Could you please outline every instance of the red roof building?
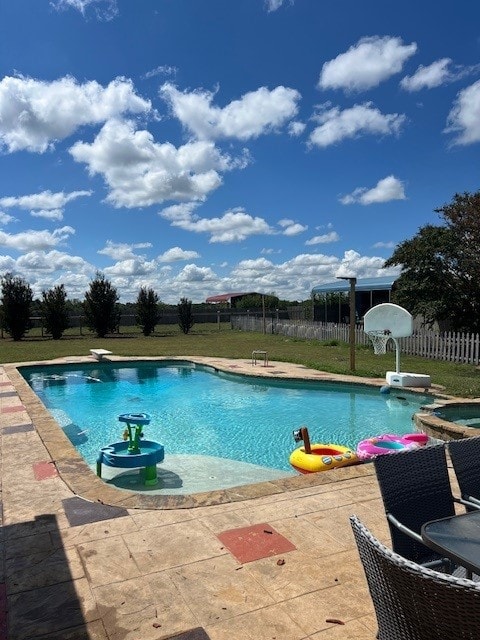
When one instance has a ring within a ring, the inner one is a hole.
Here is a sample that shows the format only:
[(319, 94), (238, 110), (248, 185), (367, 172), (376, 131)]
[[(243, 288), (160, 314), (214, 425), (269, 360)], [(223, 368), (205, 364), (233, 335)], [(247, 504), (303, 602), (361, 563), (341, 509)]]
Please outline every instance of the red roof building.
[(262, 295), (255, 292), (241, 292), (239, 293), (228, 293), (217, 295), (211, 296), (206, 299), (206, 303), (228, 303), (234, 307), (236, 302), (246, 296), (255, 295)]

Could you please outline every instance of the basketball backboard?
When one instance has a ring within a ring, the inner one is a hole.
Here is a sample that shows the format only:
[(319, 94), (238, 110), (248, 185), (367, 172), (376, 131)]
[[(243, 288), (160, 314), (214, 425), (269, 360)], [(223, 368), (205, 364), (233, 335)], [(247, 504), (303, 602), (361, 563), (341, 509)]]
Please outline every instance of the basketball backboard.
[(413, 332), (413, 317), (407, 310), (400, 306), (392, 303), (383, 303), (373, 307), (364, 315), (364, 331), (367, 333), (374, 331), (385, 331), (390, 337), (394, 338), (409, 337)]

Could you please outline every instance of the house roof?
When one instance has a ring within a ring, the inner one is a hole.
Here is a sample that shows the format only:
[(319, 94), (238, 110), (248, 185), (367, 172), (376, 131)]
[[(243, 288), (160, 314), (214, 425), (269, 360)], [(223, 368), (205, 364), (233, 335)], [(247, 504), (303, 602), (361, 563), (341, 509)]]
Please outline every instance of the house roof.
[(230, 302), (233, 298), (242, 297), (248, 295), (260, 295), (255, 292), (239, 292), (235, 293), (228, 293), (217, 295), (211, 296), (206, 299), (207, 303)]
[[(355, 291), (364, 291), (391, 290), (394, 282), (398, 279), (398, 275), (394, 276), (386, 276), (371, 278), (357, 279), (355, 287)], [(348, 292), (350, 289), (350, 280), (338, 279), (336, 281), (318, 285), (312, 288), (312, 294), (335, 292)]]

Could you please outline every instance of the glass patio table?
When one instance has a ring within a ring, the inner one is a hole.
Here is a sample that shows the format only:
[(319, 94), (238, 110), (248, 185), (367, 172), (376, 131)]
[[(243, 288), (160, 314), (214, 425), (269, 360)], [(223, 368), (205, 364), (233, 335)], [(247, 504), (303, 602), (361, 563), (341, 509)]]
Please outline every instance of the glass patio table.
[(422, 526), (421, 535), (425, 545), (442, 555), (449, 558), (455, 563), (466, 568), (470, 578), (472, 574), (480, 574), (480, 510), (479, 510), (427, 522)]

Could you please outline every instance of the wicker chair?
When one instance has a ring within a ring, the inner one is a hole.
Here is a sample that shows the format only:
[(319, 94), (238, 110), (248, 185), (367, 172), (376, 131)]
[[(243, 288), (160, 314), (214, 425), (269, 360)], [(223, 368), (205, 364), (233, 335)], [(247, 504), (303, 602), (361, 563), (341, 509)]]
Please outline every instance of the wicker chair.
[(408, 560), (430, 567), (443, 567), (450, 572), (454, 569), (450, 560), (444, 558), (424, 545), (420, 534), (422, 526), (425, 522), (455, 515), (454, 503), (460, 501), (452, 495), (444, 444), (423, 447), (399, 453), (378, 456), (373, 460), (389, 525), (393, 550)]
[(478, 640), (480, 636), (480, 585), (470, 580), (440, 573), (404, 559), (380, 543), (360, 521), (356, 516), (351, 516), (350, 520), (377, 618), (379, 640)]
[(472, 437), (448, 442), (448, 449), (458, 483), (462, 499), (470, 503), (466, 505), (467, 511), (472, 511), (476, 509), (480, 509), (480, 468), (479, 464), (480, 456), (480, 437)]

